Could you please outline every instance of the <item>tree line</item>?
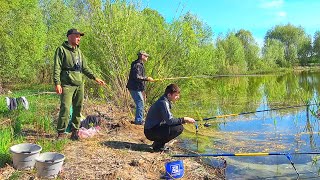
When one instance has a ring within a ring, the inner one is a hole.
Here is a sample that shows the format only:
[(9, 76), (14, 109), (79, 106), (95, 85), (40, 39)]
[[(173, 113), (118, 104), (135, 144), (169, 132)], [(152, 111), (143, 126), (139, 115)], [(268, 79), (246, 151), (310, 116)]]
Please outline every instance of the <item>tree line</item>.
[[(184, 14), (168, 23), (161, 14), (155, 10), (142, 7), (139, 1), (109, 0), (0, 0), (0, 7), (0, 61), (0, 84), (13, 83), (52, 83), (53, 58), (55, 49), (66, 40), (66, 31), (71, 28), (77, 28), (85, 33), (81, 43), (81, 48), (89, 62), (89, 66), (104, 79), (112, 89), (114, 96), (110, 95), (114, 100), (128, 96), (125, 87), (127, 80), (131, 62), (137, 58), (136, 53), (142, 49), (152, 55), (146, 65), (147, 74), (154, 78), (202, 75), (229, 74), (239, 74), (251, 72), (260, 72), (273, 71), (279, 68), (289, 68), (299, 65), (305, 66), (314, 63), (320, 63), (320, 31), (316, 32), (313, 37), (307, 34), (302, 27), (289, 24), (272, 26), (265, 36), (264, 45), (260, 48), (250, 31), (242, 29), (214, 37), (214, 33), (210, 27), (191, 13)], [(159, 93), (162, 89), (159, 84), (154, 83), (147, 86), (151, 94)]]

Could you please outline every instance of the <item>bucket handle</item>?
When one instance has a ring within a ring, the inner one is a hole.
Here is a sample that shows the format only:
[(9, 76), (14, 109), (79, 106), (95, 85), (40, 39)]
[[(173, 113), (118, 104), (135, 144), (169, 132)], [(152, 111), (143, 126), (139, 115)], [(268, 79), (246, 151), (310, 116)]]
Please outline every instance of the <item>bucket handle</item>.
[(56, 161), (53, 159), (51, 160), (46, 160), (43, 162), (53, 163)]
[(21, 151), (21, 153), (26, 153), (30, 154), (32, 152), (30, 151)]

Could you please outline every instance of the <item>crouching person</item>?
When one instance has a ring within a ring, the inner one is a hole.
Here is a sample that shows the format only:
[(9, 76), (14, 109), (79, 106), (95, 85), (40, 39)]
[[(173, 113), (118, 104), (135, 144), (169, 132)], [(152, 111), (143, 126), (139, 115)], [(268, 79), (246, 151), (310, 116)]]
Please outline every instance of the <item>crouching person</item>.
[(147, 139), (154, 141), (152, 145), (153, 150), (157, 152), (169, 150), (165, 145), (166, 143), (180, 135), (184, 129), (182, 124), (189, 123), (195, 123), (195, 119), (188, 117), (174, 118), (170, 111), (171, 107), (171, 103), (177, 101), (179, 98), (180, 92), (180, 88), (175, 84), (171, 84), (166, 87), (164, 95), (159, 98), (150, 108), (147, 115), (144, 127), (144, 133)]

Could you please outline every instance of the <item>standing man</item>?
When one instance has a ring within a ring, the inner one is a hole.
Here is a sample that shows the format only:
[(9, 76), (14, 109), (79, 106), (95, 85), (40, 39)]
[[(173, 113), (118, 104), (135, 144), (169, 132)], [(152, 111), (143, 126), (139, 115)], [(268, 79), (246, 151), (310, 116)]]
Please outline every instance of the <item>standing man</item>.
[(134, 123), (137, 125), (143, 125), (144, 102), (145, 86), (145, 82), (148, 81), (154, 82), (154, 78), (145, 76), (145, 72), (144, 63), (147, 62), (149, 55), (144, 51), (139, 51), (137, 55), (138, 55), (138, 59), (133, 62), (132, 61), (129, 77), (129, 79), (126, 87), (128, 88), (133, 99), (136, 105), (136, 110)]
[(61, 46), (57, 48), (54, 58), (54, 80), (56, 93), (60, 95), (61, 102), (57, 128), (58, 134), (58, 139), (64, 139), (66, 136), (65, 131), (68, 125), (70, 114), (70, 107), (72, 106), (73, 110), (72, 117), (72, 129), (71, 140), (79, 140), (78, 131), (80, 125), (81, 113), (83, 107), (84, 91), (84, 80), (83, 75), (85, 75), (89, 78), (94, 80), (101, 85), (105, 85), (104, 81), (96, 77), (87, 65), (87, 62), (81, 51), (79, 47), (81, 36), (84, 36), (84, 33), (80, 32), (76, 29), (71, 29), (67, 31), (67, 35), (68, 41), (65, 41)]
[(178, 100), (180, 96), (180, 88), (175, 84), (171, 84), (166, 87), (164, 95), (159, 98), (150, 108), (147, 114), (146, 121), (144, 128), (144, 133), (147, 139), (154, 141), (152, 147), (155, 152), (169, 150), (165, 146), (166, 143), (180, 135), (184, 129), (182, 124), (187, 123), (195, 123), (195, 119), (188, 117), (174, 118), (170, 111), (171, 107), (171, 102), (174, 102)]

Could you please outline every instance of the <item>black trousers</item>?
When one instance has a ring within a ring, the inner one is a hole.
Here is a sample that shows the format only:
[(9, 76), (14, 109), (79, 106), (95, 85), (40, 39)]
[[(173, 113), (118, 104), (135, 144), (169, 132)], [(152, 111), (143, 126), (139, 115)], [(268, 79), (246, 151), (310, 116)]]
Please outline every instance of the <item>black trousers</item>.
[(160, 148), (164, 147), (165, 143), (166, 143), (180, 135), (183, 131), (183, 125), (170, 125), (172, 126), (166, 125), (160, 125), (162, 126), (157, 126), (150, 129), (144, 129), (144, 133), (147, 139), (153, 141), (154, 141), (153, 148)]

